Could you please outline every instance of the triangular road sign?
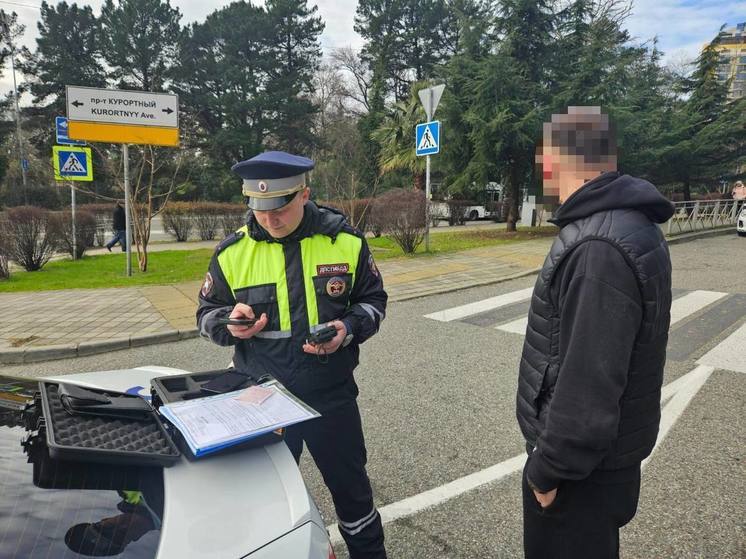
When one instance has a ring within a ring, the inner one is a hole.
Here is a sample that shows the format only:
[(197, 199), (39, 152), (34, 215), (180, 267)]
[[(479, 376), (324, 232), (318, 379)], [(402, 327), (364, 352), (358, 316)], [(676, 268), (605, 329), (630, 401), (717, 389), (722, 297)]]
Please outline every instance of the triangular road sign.
[(418, 150), (425, 150), (430, 149), (437, 148), (437, 144), (433, 138), (431, 131), (429, 126), (427, 126), (417, 147)]
[(85, 174), (86, 170), (74, 153), (70, 153), (68, 158), (64, 164), (61, 169), (61, 173), (81, 173)]

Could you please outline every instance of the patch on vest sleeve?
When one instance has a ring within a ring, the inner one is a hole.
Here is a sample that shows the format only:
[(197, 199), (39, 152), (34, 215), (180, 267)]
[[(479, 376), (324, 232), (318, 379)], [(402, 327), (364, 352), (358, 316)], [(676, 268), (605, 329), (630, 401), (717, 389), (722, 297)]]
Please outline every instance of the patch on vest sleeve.
[(370, 271), (375, 275), (373, 276), (379, 277), (380, 273), (378, 269), (374, 260), (374, 258), (372, 252), (369, 256), (368, 260), (368, 264)]
[(349, 272), (349, 264), (345, 263), (338, 264), (327, 264), (317, 265), (317, 276), (335, 276), (341, 274), (345, 274)]
[(211, 292), (214, 284), (212, 276), (210, 272), (207, 272), (200, 293), (203, 298), (207, 298)]

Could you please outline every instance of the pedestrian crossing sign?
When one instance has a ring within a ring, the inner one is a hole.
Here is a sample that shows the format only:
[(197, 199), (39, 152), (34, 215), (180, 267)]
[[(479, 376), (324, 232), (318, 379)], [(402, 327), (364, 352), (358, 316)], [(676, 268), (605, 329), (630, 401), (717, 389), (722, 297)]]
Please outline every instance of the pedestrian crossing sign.
[(53, 158), (54, 176), (56, 180), (93, 181), (93, 166), (92, 161), (91, 148), (85, 147), (61, 146), (53, 146)]
[(423, 156), (437, 154), (439, 151), (440, 121), (432, 121), (430, 122), (418, 124), (416, 128), (416, 156)]

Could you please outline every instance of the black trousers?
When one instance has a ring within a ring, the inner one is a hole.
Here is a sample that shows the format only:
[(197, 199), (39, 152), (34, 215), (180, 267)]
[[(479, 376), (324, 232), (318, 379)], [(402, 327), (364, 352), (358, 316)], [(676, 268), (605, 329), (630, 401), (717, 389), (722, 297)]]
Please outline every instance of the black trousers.
[(545, 510), (540, 506), (527, 482), (524, 468), (522, 485), (523, 489), (524, 547), (525, 559), (617, 559), (619, 555), (619, 529), (633, 518), (637, 509), (640, 487), (640, 466), (619, 473), (595, 472), (589, 478), (578, 481), (564, 481), (560, 483), (555, 500)]
[(381, 518), (374, 505), (371, 485), (365, 469), (367, 458), (359, 410), (356, 401), (351, 402), (324, 414), (319, 418), (288, 427), (285, 440), (296, 461), (300, 459), (304, 441), (331, 494), (335, 506), (340, 532), (347, 545), (351, 559), (386, 559)]

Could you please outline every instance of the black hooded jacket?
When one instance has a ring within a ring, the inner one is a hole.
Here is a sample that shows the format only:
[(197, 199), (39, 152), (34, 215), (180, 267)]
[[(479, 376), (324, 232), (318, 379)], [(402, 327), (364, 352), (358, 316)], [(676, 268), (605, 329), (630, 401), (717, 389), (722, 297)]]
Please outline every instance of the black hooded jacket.
[(660, 419), (660, 397), (670, 316), (671, 294), (671, 265), (667, 245), (659, 226), (673, 215), (673, 206), (647, 181), (616, 173), (605, 173), (583, 186), (565, 201), (551, 220), (561, 228), (535, 285), (521, 362), (516, 414), (530, 454), (526, 475), (532, 485), (546, 492), (568, 479), (584, 479), (596, 471), (628, 471), (637, 467), (654, 447)]

